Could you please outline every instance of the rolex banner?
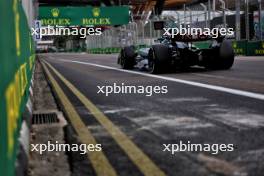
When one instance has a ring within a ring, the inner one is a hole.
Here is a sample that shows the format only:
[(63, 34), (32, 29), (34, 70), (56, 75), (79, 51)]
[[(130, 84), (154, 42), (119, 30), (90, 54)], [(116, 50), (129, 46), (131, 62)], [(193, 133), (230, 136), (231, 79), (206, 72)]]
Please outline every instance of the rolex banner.
[(120, 25), (127, 24), (129, 21), (129, 10), (128, 6), (124, 6), (100, 7), (93, 7), (89, 6), (85, 7), (57, 7), (53, 6), (55, 7), (40, 7), (39, 10), (39, 20), (41, 20), (43, 26), (52, 25), (50, 26), (58, 25), (62, 26), (75, 25), (81, 25), (85, 26), (90, 25)]

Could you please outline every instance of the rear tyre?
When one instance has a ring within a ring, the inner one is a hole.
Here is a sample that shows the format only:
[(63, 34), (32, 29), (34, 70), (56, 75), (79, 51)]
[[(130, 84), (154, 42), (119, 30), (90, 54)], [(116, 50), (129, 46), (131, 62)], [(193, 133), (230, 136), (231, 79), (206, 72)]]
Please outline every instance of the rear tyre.
[(206, 68), (220, 70), (220, 69), (225, 70), (230, 69), (233, 65), (234, 61), (234, 57), (235, 57), (233, 49), (230, 42), (226, 40), (225, 40), (219, 45), (221, 46), (210, 49), (205, 52), (204, 52), (206, 60)]
[(232, 47), (231, 42), (226, 41), (224, 40), (220, 47), (219, 52), (219, 59), (221, 59), (220, 68), (221, 69), (229, 69), (233, 66), (235, 54), (234, 55), (234, 51)]
[(134, 49), (134, 46), (127, 46), (129, 47), (125, 47), (121, 50), (120, 57), (120, 64), (123, 69), (133, 69), (133, 68), (135, 64), (135, 58), (137, 54), (136, 53)]
[(165, 45), (155, 45), (150, 48), (148, 58), (149, 72), (152, 74), (159, 74), (165, 71), (166, 67), (168, 68), (170, 67), (169, 62), (170, 61), (169, 48)]

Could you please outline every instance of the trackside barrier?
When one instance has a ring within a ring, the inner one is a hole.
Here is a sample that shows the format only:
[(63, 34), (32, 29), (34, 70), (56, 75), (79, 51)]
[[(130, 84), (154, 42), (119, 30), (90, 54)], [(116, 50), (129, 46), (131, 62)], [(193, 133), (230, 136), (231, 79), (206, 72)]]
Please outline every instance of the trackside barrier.
[[(264, 56), (264, 41), (249, 41), (243, 40), (245, 41), (232, 41), (232, 46), (236, 55), (255, 56)], [(88, 49), (88, 53), (95, 54), (112, 54), (119, 53), (121, 49), (121, 47), (116, 47), (114, 48), (98, 48)], [(204, 42), (194, 42), (193, 44), (197, 47), (201, 49), (209, 48), (211, 42), (206, 41)], [(136, 47), (137, 49), (147, 47), (147, 45), (137, 45)]]
[(247, 41), (245, 40), (241, 41), (232, 41), (232, 46), (236, 55), (247, 55)]
[(264, 41), (251, 41), (247, 43), (247, 55), (254, 56), (264, 56)]
[[(88, 53), (93, 54), (113, 54), (120, 53), (121, 49), (121, 47), (117, 47), (113, 48), (96, 48), (90, 49), (89, 48)], [(136, 47), (136, 49), (144, 48), (148, 46), (146, 45), (138, 45), (134, 47)]]
[(232, 41), (232, 45), (237, 56), (238, 55), (255, 56), (264, 56), (264, 41), (249, 41), (243, 40), (245, 41)]
[(25, 170), (26, 160), (25, 155), (28, 155), (28, 140), (21, 136), (27, 136), (29, 133), (29, 125), (31, 113), (31, 105), (30, 96), (32, 96), (32, 91), (30, 91), (31, 80), (35, 61), (34, 46), (24, 11), (20, 0), (10, 0), (8, 1), (0, 1), (0, 22), (1, 20), (0, 36), (0, 111), (0, 175), (6, 176), (21, 175), (25, 174)]
[[(243, 40), (239, 41), (232, 41), (232, 46), (236, 55), (254, 56), (264, 56), (264, 41), (252, 41)], [(208, 48), (210, 44), (210, 42), (194, 42), (195, 46), (202, 49), (204, 48)]]

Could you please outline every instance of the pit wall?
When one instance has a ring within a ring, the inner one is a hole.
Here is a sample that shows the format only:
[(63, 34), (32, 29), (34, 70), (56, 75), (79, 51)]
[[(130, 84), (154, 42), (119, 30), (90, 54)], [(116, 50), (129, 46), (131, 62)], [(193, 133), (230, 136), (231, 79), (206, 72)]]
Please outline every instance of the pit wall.
[[(248, 41), (244, 40), (242, 41), (232, 41), (232, 46), (234, 50), (236, 55), (253, 56), (264, 56), (264, 41)], [(119, 53), (121, 49), (120, 47), (115, 47), (111, 48), (98, 48), (90, 49), (89, 48), (88, 53), (95, 54), (106, 54)], [(209, 40), (208, 42), (194, 42), (195, 46), (201, 49), (206, 48), (208, 48), (210, 44)], [(147, 45), (140, 45), (136, 47), (139, 48), (146, 46)]]
[[(29, 149), (29, 133), (32, 110), (32, 98), (33, 94), (32, 90), (33, 82), (31, 78), (33, 73), (35, 60), (35, 46), (32, 40), (27, 16), (26, 16), (25, 11), (20, 0), (5, 0), (0, 2), (0, 19), (1, 23), (0, 34), (0, 167), (1, 175), (5, 176), (26, 175)], [(32, 1), (28, 1), (28, 3), (32, 3)]]

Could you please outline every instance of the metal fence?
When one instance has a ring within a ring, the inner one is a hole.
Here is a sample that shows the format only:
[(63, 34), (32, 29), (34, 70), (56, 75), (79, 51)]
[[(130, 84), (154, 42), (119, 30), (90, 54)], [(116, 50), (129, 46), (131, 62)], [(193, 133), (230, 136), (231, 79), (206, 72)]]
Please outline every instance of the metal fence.
[[(155, 16), (151, 19), (146, 21), (142, 21), (130, 22), (129, 24), (117, 27), (111, 27), (105, 30), (102, 35), (98, 36), (88, 36), (86, 41), (87, 49), (100, 48), (115, 48), (127, 46), (132, 45), (152, 45), (155, 39), (162, 36), (163, 31), (159, 30), (154, 30), (154, 21), (164, 20), (166, 24), (177, 25), (190, 25), (190, 27), (202, 27), (200, 28), (210, 27), (210, 22), (212, 19), (212, 17), (217, 17), (222, 16), (220, 21), (217, 23), (221, 23), (222, 26), (226, 26), (226, 10), (223, 0), (213, 0), (213, 3), (208, 5), (208, 3), (205, 4), (201, 3), (195, 6), (189, 7), (184, 5), (183, 9), (177, 12), (173, 15), (163, 15), (159, 17)], [(219, 2), (224, 4), (219, 7)]]
[(152, 19), (145, 22), (143, 21), (132, 22), (126, 25), (125, 25), (118, 27), (112, 27), (106, 30), (99, 36), (88, 36), (87, 39), (87, 49), (98, 48), (121, 47), (132, 45), (150, 45), (154, 43), (154, 40), (162, 35), (161, 31), (154, 30), (153, 23)]
[[(153, 44), (155, 39), (162, 36), (163, 32), (158, 30), (154, 30), (153, 22), (159, 20), (166, 21), (167, 24), (171, 23), (173, 25), (188, 25), (191, 27), (207, 28), (224, 27), (229, 28), (233, 28), (236, 36), (231, 36), (230, 38), (238, 40), (244, 39), (249, 40), (261, 40), (263, 35), (263, 31), (264, 25), (260, 25), (264, 23), (264, 21), (261, 15), (259, 15), (259, 19), (256, 22), (254, 17), (254, 24), (249, 25), (249, 9), (248, 4), (251, 5), (254, 3), (255, 13), (261, 14), (261, 4), (264, 2), (261, 0), (252, 0), (249, 4), (249, 0), (245, 0), (245, 2), (236, 1), (236, 7), (233, 6), (231, 11), (229, 8), (229, 1), (221, 0), (208, 0), (207, 2), (194, 5), (183, 5), (182, 9), (175, 11), (169, 15), (165, 15), (163, 14), (159, 17), (155, 16), (150, 19), (151, 20), (143, 21), (130, 22), (129, 24), (118, 27), (112, 27), (104, 31), (101, 36), (89, 36), (87, 39), (87, 49), (95, 48), (99, 48), (120, 47), (131, 45), (149, 45)], [(258, 29), (255, 29), (257, 25), (258, 25)], [(257, 37), (257, 32), (259, 33)], [(259, 23), (259, 25), (255, 23)]]

